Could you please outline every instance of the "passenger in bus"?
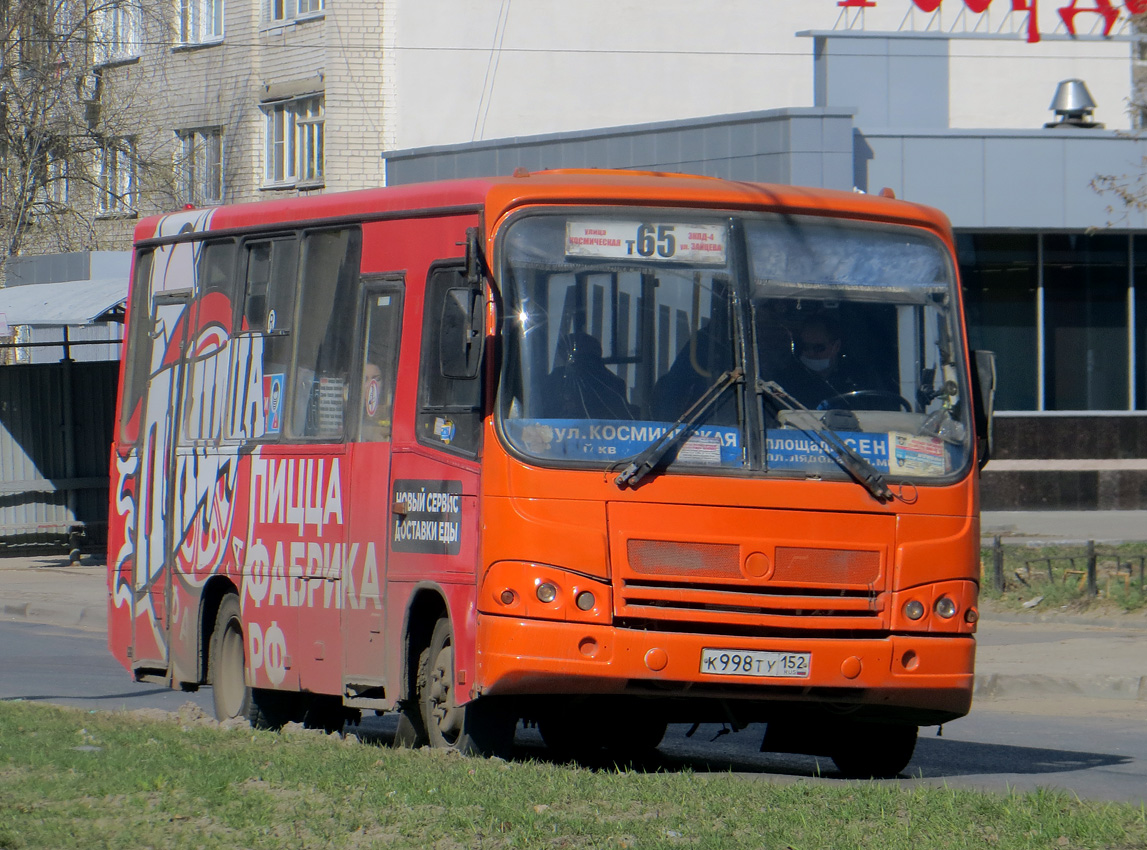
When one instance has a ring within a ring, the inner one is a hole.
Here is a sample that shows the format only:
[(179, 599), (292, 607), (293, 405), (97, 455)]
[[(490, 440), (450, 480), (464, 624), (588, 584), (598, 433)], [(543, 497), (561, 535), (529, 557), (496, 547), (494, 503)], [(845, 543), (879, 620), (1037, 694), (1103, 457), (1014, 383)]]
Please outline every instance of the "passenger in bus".
[(382, 370), (377, 364), (367, 361), (364, 366), (362, 393), (362, 401), (363, 413), (360, 434), (360, 441), (371, 442), (389, 440), (391, 427), (389, 391), (384, 384)]
[(609, 370), (604, 361), (601, 344), (588, 333), (574, 332), (564, 336), (559, 340), (555, 357), (555, 367), (546, 379), (542, 404), (543, 418), (633, 419), (633, 412), (628, 402), (625, 381)]
[[(651, 398), (651, 415), (654, 420), (672, 422), (685, 413), (726, 370), (732, 368), (732, 346), (727, 340), (719, 342), (707, 323), (696, 332), (682, 348), (667, 372), (655, 383)], [(735, 394), (727, 391), (704, 420), (709, 422), (728, 425), (736, 424)]]
[(786, 367), (780, 369), (775, 378), (785, 391), (807, 407), (816, 409), (823, 402), (853, 393), (873, 390), (888, 391), (892, 389), (843, 353), (840, 326), (834, 317), (819, 312), (805, 320), (795, 335), (794, 342), (795, 358), (790, 358)]

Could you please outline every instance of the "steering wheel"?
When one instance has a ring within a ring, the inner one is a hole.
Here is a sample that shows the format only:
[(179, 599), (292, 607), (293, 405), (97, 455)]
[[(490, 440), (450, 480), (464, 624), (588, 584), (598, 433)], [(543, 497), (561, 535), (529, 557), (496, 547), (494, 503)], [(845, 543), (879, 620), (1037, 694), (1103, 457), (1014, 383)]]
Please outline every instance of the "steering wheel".
[(856, 390), (826, 398), (817, 405), (818, 410), (844, 409), (853, 410), (894, 410), (898, 409), (911, 413), (913, 409), (909, 401), (895, 392), (882, 390)]

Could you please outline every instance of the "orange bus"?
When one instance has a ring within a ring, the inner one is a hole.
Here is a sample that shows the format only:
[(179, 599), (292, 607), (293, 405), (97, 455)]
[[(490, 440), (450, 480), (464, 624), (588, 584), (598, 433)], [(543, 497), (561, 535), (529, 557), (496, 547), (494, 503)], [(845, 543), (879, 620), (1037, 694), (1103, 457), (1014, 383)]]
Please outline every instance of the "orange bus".
[(978, 467), (986, 457), (987, 412), (967, 350), (950, 224), (938, 211), (882, 197), (651, 173), (520, 170), (510, 177), (453, 181), (195, 210), (145, 219), (137, 225), (111, 472), (109, 555), (109, 648), (134, 677), (188, 690), (211, 685), (216, 715), (274, 728), (292, 720), (331, 730), (364, 711), (398, 711), (400, 741), (504, 755), (520, 720), (534, 723), (555, 753), (628, 756), (656, 747), (670, 722), (767, 723), (762, 749), (830, 756), (845, 775), (894, 775), (909, 763), (919, 727), (960, 717), (970, 710), (979, 572)]

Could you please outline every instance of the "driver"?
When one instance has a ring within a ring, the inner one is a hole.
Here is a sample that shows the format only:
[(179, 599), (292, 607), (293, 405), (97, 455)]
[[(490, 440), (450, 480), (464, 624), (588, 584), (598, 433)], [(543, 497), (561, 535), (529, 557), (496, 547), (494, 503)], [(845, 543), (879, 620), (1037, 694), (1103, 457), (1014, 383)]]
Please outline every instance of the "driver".
[(834, 317), (822, 313), (810, 317), (802, 324), (794, 338), (794, 351), (798, 360), (792, 362), (788, 371), (779, 377), (779, 382), (787, 392), (807, 407), (816, 409), (824, 400), (862, 390), (882, 389), (879, 382), (859, 368), (842, 353), (842, 342), (839, 326)]

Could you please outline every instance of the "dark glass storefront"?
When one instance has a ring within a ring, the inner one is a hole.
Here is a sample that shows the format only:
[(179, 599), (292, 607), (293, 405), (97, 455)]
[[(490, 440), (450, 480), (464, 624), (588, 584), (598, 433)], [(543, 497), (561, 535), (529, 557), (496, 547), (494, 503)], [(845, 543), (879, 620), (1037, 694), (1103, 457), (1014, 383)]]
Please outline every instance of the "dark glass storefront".
[(995, 233), (960, 233), (957, 238), (958, 257), (968, 313), (970, 346), (997, 351), (998, 383), (996, 400), (999, 411), (1122, 411), (1147, 409), (1147, 388), (1144, 384), (1144, 330), (1134, 317), (1144, 315), (1141, 290), (1147, 290), (1147, 237), (1118, 234), (1051, 233)]

